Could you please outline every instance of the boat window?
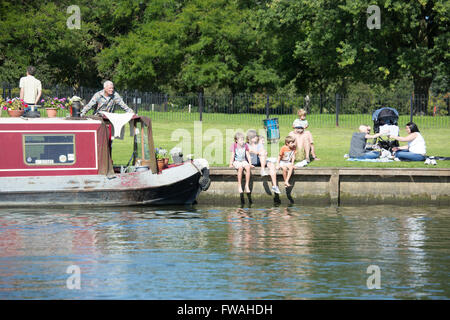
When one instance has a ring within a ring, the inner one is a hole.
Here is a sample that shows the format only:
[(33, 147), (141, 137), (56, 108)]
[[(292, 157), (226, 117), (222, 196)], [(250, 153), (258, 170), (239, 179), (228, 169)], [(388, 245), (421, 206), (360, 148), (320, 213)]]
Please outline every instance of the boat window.
[(24, 135), (24, 149), (25, 163), (28, 165), (70, 165), (75, 163), (75, 145), (74, 143), (75, 139), (73, 134), (34, 134), (32, 135)]

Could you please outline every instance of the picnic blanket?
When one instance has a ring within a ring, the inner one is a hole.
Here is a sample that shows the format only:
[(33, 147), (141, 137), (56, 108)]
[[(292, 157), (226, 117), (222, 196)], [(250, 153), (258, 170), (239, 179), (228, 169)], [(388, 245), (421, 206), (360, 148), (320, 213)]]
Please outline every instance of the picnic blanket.
[(351, 158), (350, 158), (348, 158), (347, 161), (352, 161), (369, 162), (390, 162), (395, 161), (387, 158), (368, 159)]

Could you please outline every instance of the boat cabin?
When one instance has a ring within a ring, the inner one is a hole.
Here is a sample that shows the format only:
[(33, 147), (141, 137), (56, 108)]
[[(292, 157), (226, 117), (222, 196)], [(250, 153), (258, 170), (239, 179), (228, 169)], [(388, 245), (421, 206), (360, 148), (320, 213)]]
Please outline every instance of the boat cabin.
[[(92, 117), (88, 118), (0, 118), (0, 177), (39, 176), (97, 175), (107, 175), (114, 174), (114, 168), (112, 163), (110, 146), (111, 134), (114, 129), (110, 121), (104, 117)], [(152, 173), (156, 173), (157, 169), (151, 127), (151, 122), (149, 118), (134, 115), (130, 122), (131, 128), (130, 132), (134, 138), (132, 161), (131, 165), (135, 164), (140, 155), (140, 161), (147, 162)], [(148, 146), (148, 154), (144, 155), (144, 143)], [(142, 142), (142, 146), (140, 154), (137, 145)], [(136, 134), (142, 134), (138, 140)], [(144, 135), (148, 138), (144, 141)], [(140, 122), (140, 131), (138, 127)]]

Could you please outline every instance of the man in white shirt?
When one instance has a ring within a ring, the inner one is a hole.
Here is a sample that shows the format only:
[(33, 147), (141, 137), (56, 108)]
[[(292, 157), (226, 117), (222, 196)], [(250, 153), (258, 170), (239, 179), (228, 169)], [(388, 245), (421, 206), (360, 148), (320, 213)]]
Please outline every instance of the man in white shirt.
[(37, 105), (42, 93), (42, 88), (41, 81), (35, 78), (34, 76), (36, 68), (30, 65), (27, 69), (27, 76), (20, 79), (20, 85), (19, 83), (20, 91), (20, 98), (24, 100), (24, 101), (28, 106), (32, 106)]

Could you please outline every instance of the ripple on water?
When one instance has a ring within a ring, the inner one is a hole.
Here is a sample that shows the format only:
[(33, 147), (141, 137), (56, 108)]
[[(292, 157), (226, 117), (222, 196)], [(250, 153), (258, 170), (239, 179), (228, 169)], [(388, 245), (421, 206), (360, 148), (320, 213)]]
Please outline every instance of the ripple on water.
[[(450, 236), (450, 208), (399, 208), (394, 206), (354, 207), (270, 207), (232, 208), (196, 206), (198, 207), (95, 209), (0, 209), (0, 298), (5, 299), (333, 299), (446, 299), (450, 298), (448, 282), (450, 266), (448, 247)], [(82, 293), (66, 289), (67, 268), (72, 265), (80, 266)], [(368, 269), (372, 265), (379, 266), (381, 274), (381, 289), (371, 290), (367, 289)]]

